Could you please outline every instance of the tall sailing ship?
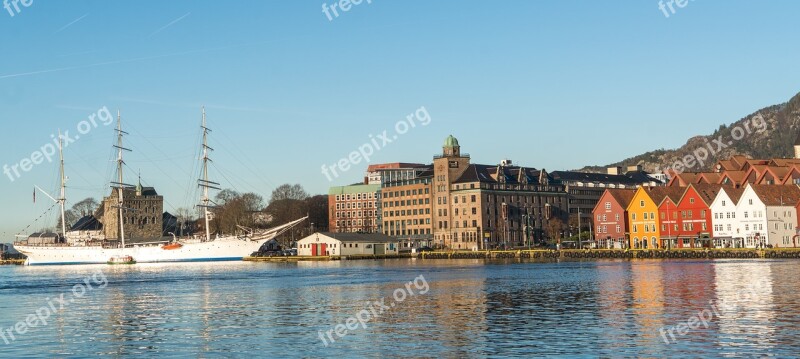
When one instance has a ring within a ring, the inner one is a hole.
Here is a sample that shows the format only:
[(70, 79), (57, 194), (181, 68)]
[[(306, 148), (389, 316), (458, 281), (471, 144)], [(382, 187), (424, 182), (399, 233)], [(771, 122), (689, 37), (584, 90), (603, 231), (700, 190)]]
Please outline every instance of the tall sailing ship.
[[(243, 228), (245, 235), (211, 236), (210, 223), (212, 216), (212, 203), (209, 196), (209, 189), (219, 190), (220, 184), (209, 180), (208, 172), (209, 154), (213, 149), (208, 146), (208, 135), (210, 131), (206, 124), (206, 114), (203, 108), (202, 117), (202, 178), (198, 180), (198, 186), (203, 189), (199, 206), (204, 217), (204, 235), (179, 239), (173, 236), (173, 240), (165, 240), (160, 236), (148, 240), (126, 241), (125, 226), (131, 213), (140, 209), (126, 207), (125, 196), (135, 190), (135, 197), (143, 196), (141, 184), (134, 186), (124, 183), (123, 168), (123, 152), (131, 151), (123, 146), (123, 136), (129, 134), (122, 130), (121, 116), (118, 111), (117, 128), (117, 142), (114, 146), (117, 151), (117, 179), (111, 183), (114, 190), (111, 195), (103, 201), (104, 205), (112, 208), (105, 208), (104, 225), (112, 229), (113, 238), (98, 234), (84, 238), (68, 233), (66, 227), (65, 209), (66, 197), (66, 179), (64, 167), (63, 144), (59, 143), (61, 191), (58, 200), (40, 188), (35, 187), (59, 205), (61, 210), (60, 235), (42, 236), (31, 236), (26, 240), (14, 244), (15, 249), (27, 256), (26, 265), (105, 264), (115, 258), (129, 258), (138, 263), (202, 261), (231, 261), (238, 260), (258, 250), (267, 242), (277, 237), (303, 222), (307, 217), (267, 230), (256, 230)], [(36, 240), (48, 237), (52, 240)]]

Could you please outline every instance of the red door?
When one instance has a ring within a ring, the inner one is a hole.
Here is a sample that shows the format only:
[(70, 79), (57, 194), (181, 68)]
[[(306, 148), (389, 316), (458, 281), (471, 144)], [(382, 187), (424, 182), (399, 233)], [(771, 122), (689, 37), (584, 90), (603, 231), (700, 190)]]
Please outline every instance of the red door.
[(312, 244), (311, 247), (311, 255), (313, 256), (317, 256), (317, 244)]
[(321, 250), (320, 255), (328, 255), (327, 251), (326, 253), (327, 248), (327, 244), (323, 243), (322, 245), (321, 243)]

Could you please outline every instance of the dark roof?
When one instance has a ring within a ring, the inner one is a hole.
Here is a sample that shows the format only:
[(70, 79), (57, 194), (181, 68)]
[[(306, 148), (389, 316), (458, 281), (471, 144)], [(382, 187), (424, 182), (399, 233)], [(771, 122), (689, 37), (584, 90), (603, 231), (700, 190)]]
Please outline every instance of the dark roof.
[(76, 222), (70, 229), (70, 231), (95, 231), (103, 229), (103, 225), (97, 218), (92, 215), (88, 215), (83, 217)]
[(629, 171), (623, 175), (630, 178), (638, 183), (650, 183), (648, 182), (664, 183), (657, 179), (652, 177), (650, 173), (643, 171)]
[[(528, 183), (533, 184), (538, 184), (542, 171), (532, 168), (526, 168), (514, 166), (482, 165), (478, 164), (470, 164), (461, 176), (452, 183), (482, 182), (487, 183), (497, 183), (520, 184)], [(553, 179), (546, 173), (548, 181)], [(502, 176), (495, 179), (495, 175)]]
[(649, 178), (644, 181), (639, 181), (625, 175), (616, 175), (600, 173), (595, 173), (571, 171), (554, 171), (549, 174), (557, 181), (574, 181), (596, 183), (608, 183), (630, 185), (635, 185), (653, 181), (655, 180)]
[(44, 233), (38, 232), (30, 235), (29, 238), (33, 237), (42, 238), (57, 238), (61, 236), (60, 234), (54, 233)]
[(397, 242), (397, 240), (390, 237), (384, 234), (378, 233), (340, 233), (324, 232), (320, 232), (311, 236), (318, 235), (322, 235), (342, 241), (349, 242), (373, 242), (382, 243)]

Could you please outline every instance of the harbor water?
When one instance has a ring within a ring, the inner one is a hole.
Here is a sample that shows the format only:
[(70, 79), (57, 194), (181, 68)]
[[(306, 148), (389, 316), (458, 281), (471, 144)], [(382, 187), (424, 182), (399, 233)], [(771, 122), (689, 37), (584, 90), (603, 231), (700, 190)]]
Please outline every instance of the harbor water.
[(143, 264), (128, 266), (0, 266), (0, 357), (31, 358), (106, 356), (119, 357), (320, 357), (489, 358), (545, 356), (594, 357), (659, 357), (794, 356), (800, 352), (800, 294), (795, 283), (800, 264), (797, 260), (612, 260), (555, 262), (397, 259), (393, 260), (280, 263), (244, 263)]

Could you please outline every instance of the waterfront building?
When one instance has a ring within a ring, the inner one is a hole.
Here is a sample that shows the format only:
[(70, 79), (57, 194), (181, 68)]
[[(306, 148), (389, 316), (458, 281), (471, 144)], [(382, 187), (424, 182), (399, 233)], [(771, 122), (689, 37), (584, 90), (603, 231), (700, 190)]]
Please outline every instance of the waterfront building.
[(598, 248), (624, 248), (627, 246), (626, 235), (629, 231), (628, 213), (627, 208), (632, 200), (636, 192), (636, 189), (606, 189), (594, 208), (592, 213), (596, 227), (594, 232)]
[(753, 248), (769, 244), (780, 247), (792, 247), (797, 245), (795, 238), (797, 234), (796, 229), (798, 225), (797, 218), (798, 206), (800, 206), (800, 189), (796, 185), (788, 186), (754, 185), (748, 184), (745, 188), (741, 198), (737, 205), (737, 233), (741, 233), (744, 243), (744, 247)]
[(799, 243), (797, 241), (798, 211), (800, 211), (800, 188), (796, 185), (781, 186), (759, 185), (751, 185), (751, 187), (758, 196), (761, 201), (766, 207), (766, 219), (768, 228), (764, 231), (767, 236), (767, 243), (776, 247), (796, 247)]
[(398, 253), (398, 244), (397, 240), (388, 236), (378, 233), (338, 233), (327, 232), (323, 233), (314, 233), (298, 241), (297, 246), (299, 256), (337, 256), (360, 255), (389, 255)]
[(636, 192), (627, 209), (629, 217), (628, 221), (630, 225), (629, 248), (656, 248), (660, 236), (656, 214), (660, 203), (664, 197), (662, 191), (640, 187)]
[(680, 223), (673, 223), (673, 228), (677, 227), (678, 230), (676, 234), (677, 238), (677, 248), (686, 248), (709, 247), (712, 245), (712, 218), (710, 206), (716, 197), (722, 186), (714, 184), (690, 184), (685, 190), (678, 203), (676, 209), (672, 214)]
[[(576, 226), (580, 222), (581, 232), (592, 230), (592, 216), (594, 208), (607, 188), (635, 189), (640, 186), (662, 186), (666, 183), (659, 180), (643, 170), (641, 166), (628, 166), (626, 170), (621, 167), (607, 167), (607, 173), (593, 173), (573, 171), (554, 171), (549, 174), (554, 182), (564, 185), (569, 199), (568, 207), (571, 225)], [(579, 214), (581, 221), (576, 221)]]
[[(630, 233), (629, 236), (629, 248), (655, 249), (666, 247), (661, 239), (663, 234), (660, 220), (662, 217), (666, 218), (667, 214), (671, 212), (673, 217), (676, 216), (675, 211), (680, 197), (684, 192), (682, 188), (666, 187), (640, 187), (636, 192), (627, 209), (629, 218)], [(669, 235), (672, 229), (665, 228)], [(669, 223), (674, 225), (673, 221)]]
[(119, 203), (118, 190), (112, 191), (110, 196), (104, 198), (101, 205), (102, 220), (104, 236), (106, 240), (120, 240), (119, 208), (121, 204), (124, 209), (122, 220), (126, 238), (131, 240), (159, 238), (163, 237), (163, 196), (159, 195), (153, 187), (142, 187), (141, 182), (134, 188), (124, 188), (123, 193), (123, 204)]
[(740, 248), (744, 246), (744, 240), (741, 234), (738, 230), (737, 209), (737, 205), (744, 191), (744, 188), (737, 188), (730, 186), (724, 186), (717, 194), (710, 207), (712, 214), (712, 235), (715, 247), (720, 248)]
[(418, 248), (433, 245), (432, 185), (434, 176), (432, 166), (420, 166), (407, 176), (400, 178), (384, 181), (381, 186), (382, 199), (380, 203), (381, 211), (380, 215), (382, 232), (386, 235), (400, 239), (400, 251), (409, 251), (413, 248)]
[(329, 231), (338, 233), (351, 232), (376, 233), (380, 233), (379, 222), (379, 218), (380, 184), (355, 184), (347, 186), (331, 187), (329, 191), (328, 201), (329, 211)]
[(678, 247), (679, 243), (678, 236), (683, 225), (679, 213), (678, 205), (685, 193), (685, 189), (678, 187), (665, 187), (663, 190), (663, 198), (659, 204), (659, 222), (661, 238), (659, 244), (661, 248), (665, 248), (669, 249)]
[[(398, 163), (377, 164), (369, 166), (363, 184), (330, 188), (330, 229), (335, 232), (378, 232), (399, 239), (401, 250), (430, 246), (467, 250), (534, 246), (547, 240), (558, 241), (575, 233), (593, 231), (593, 209), (606, 189), (631, 189), (644, 185), (664, 185), (637, 166), (628, 167), (626, 172), (620, 167), (609, 168), (606, 174), (569, 171), (558, 171), (550, 173), (543, 169), (517, 166), (510, 160), (502, 160), (496, 165), (473, 164), (469, 154), (462, 153), (458, 139), (449, 135), (442, 148), (442, 154), (434, 156), (432, 164)], [(346, 192), (355, 193), (375, 193), (377, 214), (367, 227), (353, 212), (353, 205), (347, 206)], [(362, 186), (379, 186), (366, 189)]]
[(407, 163), (385, 163), (383, 164), (375, 164), (369, 165), (365, 177), (365, 184), (370, 184), (370, 185), (407, 180), (415, 178), (419, 169), (427, 166), (423, 164)]

